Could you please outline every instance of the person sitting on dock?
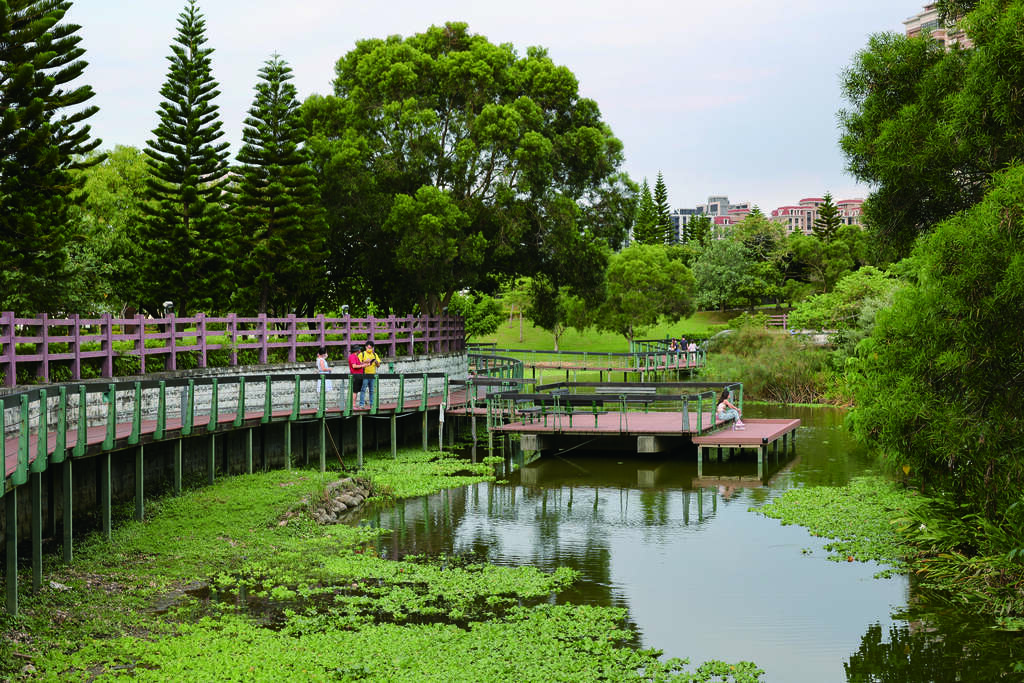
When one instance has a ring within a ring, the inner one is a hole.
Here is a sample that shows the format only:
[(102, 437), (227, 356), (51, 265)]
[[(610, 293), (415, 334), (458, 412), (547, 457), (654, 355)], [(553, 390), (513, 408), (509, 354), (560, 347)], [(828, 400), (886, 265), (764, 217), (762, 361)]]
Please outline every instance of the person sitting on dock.
[(741, 430), (745, 429), (745, 425), (740, 418), (740, 411), (729, 399), (729, 393), (728, 389), (723, 389), (716, 410), (717, 418), (718, 422), (734, 419), (733, 429)]

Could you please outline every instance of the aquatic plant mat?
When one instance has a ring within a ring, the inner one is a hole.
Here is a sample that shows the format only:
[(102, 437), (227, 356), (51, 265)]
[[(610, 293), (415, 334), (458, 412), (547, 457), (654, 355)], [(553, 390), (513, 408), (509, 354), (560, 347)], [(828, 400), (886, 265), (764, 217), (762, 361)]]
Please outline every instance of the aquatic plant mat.
[[(21, 616), (1, 619), (4, 637), (0, 647), (0, 677), (70, 681), (123, 679), (193, 681), (241, 680), (422, 681), (713, 681), (750, 683), (761, 680), (761, 671), (752, 663), (707, 662), (693, 669), (682, 659), (664, 659), (658, 651), (638, 649), (624, 609), (555, 603), (554, 597), (578, 578), (574, 569), (560, 568), (550, 574), (531, 567), (498, 567), (472, 557), (419, 557), (393, 561), (377, 556), (374, 542), (382, 529), (312, 518), (315, 504), (348, 474), (305, 471), (279, 471), (221, 479), (215, 485), (149, 503), (146, 522), (129, 522), (116, 529), (111, 543), (95, 535), (76, 546), (76, 560), (68, 566), (48, 557), (43, 591), (23, 594)], [(370, 456), (360, 477), (371, 483), (373, 497), (415, 495), (493, 478), (493, 467), (444, 454), (407, 451), (397, 458)]]

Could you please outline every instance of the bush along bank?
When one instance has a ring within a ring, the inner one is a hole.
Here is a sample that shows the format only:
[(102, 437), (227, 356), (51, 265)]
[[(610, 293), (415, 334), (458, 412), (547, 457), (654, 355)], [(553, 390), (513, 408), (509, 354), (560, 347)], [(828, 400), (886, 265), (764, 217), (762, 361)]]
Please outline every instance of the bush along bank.
[(1, 676), (37, 680), (184, 680), (443, 680), (447, 681), (562, 680), (714, 681), (748, 683), (761, 680), (761, 672), (752, 663), (707, 662), (692, 670), (683, 659), (662, 659), (659, 652), (629, 646), (637, 641), (624, 609), (549, 603), (550, 596), (572, 584), (578, 574), (567, 567), (547, 573), (532, 567), (497, 567), (474, 558), (407, 558), (399, 562), (379, 557), (374, 542), (382, 530), (314, 519), (344, 494), (356, 502), (363, 491), (372, 494), (364, 506), (382, 498), (417, 495), (492, 478), (493, 468), (445, 454), (406, 451), (393, 460), (389, 454), (368, 457), (362, 480), (346, 482), (336, 473), (280, 471), (221, 479), (214, 485), (150, 503), (151, 518), (117, 527), (112, 544), (96, 536), (81, 542), (75, 562), (65, 566), (49, 557), (45, 575), (51, 580), (39, 593), (23, 595), (21, 616), (2, 618)]
[(730, 333), (714, 338), (709, 347), (708, 365), (702, 376), (711, 381), (743, 381), (745, 399), (782, 403), (844, 403), (835, 374), (831, 367), (831, 355), (829, 351), (804, 342), (801, 338), (775, 330), (766, 329), (757, 317), (742, 316), (735, 320), (736, 326)]

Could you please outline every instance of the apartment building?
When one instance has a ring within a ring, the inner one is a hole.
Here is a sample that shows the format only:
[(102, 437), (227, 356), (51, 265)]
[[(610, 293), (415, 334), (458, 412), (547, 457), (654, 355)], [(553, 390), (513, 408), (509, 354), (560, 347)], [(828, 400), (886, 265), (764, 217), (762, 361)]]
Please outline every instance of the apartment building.
[(909, 18), (903, 22), (906, 28), (906, 35), (910, 37), (919, 36), (926, 32), (930, 33), (931, 37), (949, 50), (955, 43), (964, 48), (972, 47), (972, 43), (965, 33), (955, 25), (944, 25), (940, 22), (935, 3), (925, 4), (923, 11)]
[[(770, 219), (785, 226), (787, 234), (798, 232), (805, 234), (812, 234), (814, 225), (818, 217), (818, 209), (824, 202), (824, 197), (810, 197), (799, 200), (798, 204), (779, 207), (771, 212)], [(845, 225), (861, 225), (861, 220), (863, 199), (845, 199), (835, 203), (839, 216)]]

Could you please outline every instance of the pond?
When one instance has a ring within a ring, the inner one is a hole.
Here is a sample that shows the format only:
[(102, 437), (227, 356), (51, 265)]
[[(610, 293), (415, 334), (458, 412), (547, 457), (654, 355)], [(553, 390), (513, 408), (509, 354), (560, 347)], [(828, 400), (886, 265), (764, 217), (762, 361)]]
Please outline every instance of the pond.
[(380, 554), (397, 559), (408, 554), (473, 554), (499, 565), (570, 566), (581, 572), (581, 580), (570, 590), (553, 597), (554, 601), (627, 607), (641, 647), (659, 648), (669, 657), (754, 661), (767, 672), (764, 681), (787, 683), (826, 683), (832, 681), (995, 681), (1020, 654), (1017, 638), (943, 611), (940, 601), (916, 594), (907, 576), (874, 579), (878, 564), (827, 561), (823, 541), (797, 526), (786, 526), (750, 511), (794, 486), (842, 485), (871, 468), (871, 458), (856, 446), (843, 425), (843, 412), (837, 409), (748, 406), (747, 417), (799, 417), (802, 421), (794, 447), (766, 467), (764, 481), (758, 480), (756, 458), (750, 451), (705, 466), (699, 481), (693, 450), (657, 458), (624, 452), (589, 452), (579, 449), (502, 469), (505, 476), (494, 484), (482, 483), (369, 511), (361, 523), (378, 524), (393, 531), (380, 540)]

